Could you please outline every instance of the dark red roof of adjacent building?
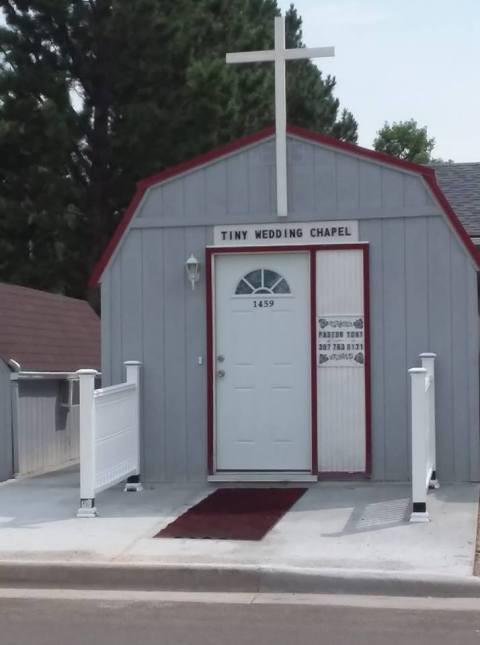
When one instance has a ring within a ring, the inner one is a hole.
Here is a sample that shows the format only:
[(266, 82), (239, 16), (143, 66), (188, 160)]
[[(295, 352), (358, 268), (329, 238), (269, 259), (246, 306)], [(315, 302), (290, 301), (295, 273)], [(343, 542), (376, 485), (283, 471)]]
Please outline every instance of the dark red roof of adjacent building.
[(23, 287), (0, 283), (0, 357), (7, 361), (12, 358), (19, 363), (22, 370), (68, 372), (83, 368), (100, 369), (100, 319), (87, 302), (69, 297)]

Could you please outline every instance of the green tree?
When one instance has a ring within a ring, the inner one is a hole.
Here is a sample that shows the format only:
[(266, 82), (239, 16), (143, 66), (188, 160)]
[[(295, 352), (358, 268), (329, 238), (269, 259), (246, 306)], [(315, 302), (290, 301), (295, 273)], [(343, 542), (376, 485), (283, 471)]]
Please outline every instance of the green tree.
[(387, 153), (401, 159), (421, 164), (428, 164), (432, 160), (431, 156), (435, 143), (435, 139), (428, 137), (427, 127), (418, 127), (417, 122), (413, 119), (406, 121), (395, 122), (391, 125), (386, 121), (384, 125), (378, 132), (374, 144), (375, 150)]
[[(87, 278), (134, 191), (137, 180), (224, 142), (259, 129), (273, 121), (273, 65), (226, 66), (224, 52), (273, 47), (273, 18), (278, 12), (276, 0), (0, 0), (7, 25), (0, 28), (0, 280), (17, 282), (84, 297)], [(334, 95), (335, 79), (322, 73), (308, 60), (288, 64), (289, 121), (354, 142), (358, 127), (351, 113), (341, 109)], [(301, 19), (292, 5), (286, 16), (288, 46), (302, 46)]]

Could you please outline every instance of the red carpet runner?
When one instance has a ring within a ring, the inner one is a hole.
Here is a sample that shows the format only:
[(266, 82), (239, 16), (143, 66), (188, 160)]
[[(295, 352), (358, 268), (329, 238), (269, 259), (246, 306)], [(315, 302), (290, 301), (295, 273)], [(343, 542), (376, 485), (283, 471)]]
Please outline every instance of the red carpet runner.
[(229, 489), (225, 488), (217, 490), (172, 522), (155, 536), (159, 538), (200, 538), (242, 540), (260, 540), (295, 503), (305, 492), (307, 488), (237, 488)]

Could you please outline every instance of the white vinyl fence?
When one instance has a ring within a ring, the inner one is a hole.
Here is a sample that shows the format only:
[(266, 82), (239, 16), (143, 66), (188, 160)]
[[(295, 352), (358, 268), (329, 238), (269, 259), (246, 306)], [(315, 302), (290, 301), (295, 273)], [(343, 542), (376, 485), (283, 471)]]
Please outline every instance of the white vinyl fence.
[(427, 495), (429, 488), (438, 488), (436, 468), (436, 435), (435, 412), (435, 361), (436, 355), (431, 353), (425, 353), (420, 355), (423, 367), (410, 369), (409, 373), (411, 377), (411, 439), (412, 461), (412, 510), (410, 522), (429, 522), (429, 516), (427, 509)]
[(125, 364), (126, 370), (126, 383), (95, 390), (96, 370), (81, 370), (77, 372), (80, 382), (80, 505), (77, 517), (95, 517), (97, 513), (95, 503), (95, 494), (128, 478), (126, 490), (141, 490), (140, 477), (140, 424), (139, 420), (140, 378), (141, 362), (128, 360)]

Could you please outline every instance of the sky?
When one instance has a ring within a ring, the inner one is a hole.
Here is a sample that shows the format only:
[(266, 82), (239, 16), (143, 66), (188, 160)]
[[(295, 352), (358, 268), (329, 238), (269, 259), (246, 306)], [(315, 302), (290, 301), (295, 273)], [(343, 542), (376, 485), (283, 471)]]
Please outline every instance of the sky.
[[(414, 117), (419, 126), (427, 126), (429, 135), (435, 138), (434, 157), (459, 162), (480, 161), (480, 0), (295, 0), (294, 4), (303, 20), (303, 41), (308, 46), (335, 46), (335, 58), (315, 60), (322, 72), (335, 76), (337, 81), (335, 93), (342, 105), (352, 112), (359, 125), (359, 144), (371, 148), (376, 134), (385, 122), (403, 121)], [(283, 14), (292, 0), (276, 0)]]

